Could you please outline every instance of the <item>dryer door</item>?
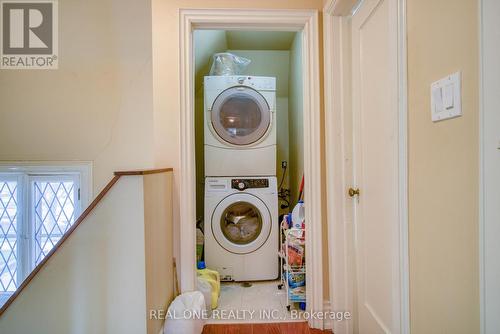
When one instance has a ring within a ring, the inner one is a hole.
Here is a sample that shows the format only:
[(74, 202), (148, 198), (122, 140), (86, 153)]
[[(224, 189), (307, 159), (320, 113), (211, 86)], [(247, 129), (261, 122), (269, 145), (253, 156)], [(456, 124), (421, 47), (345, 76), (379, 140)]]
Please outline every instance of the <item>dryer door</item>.
[(260, 93), (253, 89), (248, 87), (239, 86), (230, 88), (222, 92), (215, 100), (212, 106), (211, 115), (211, 122), (216, 134), (221, 140), (230, 144), (239, 146), (250, 145), (260, 141), (265, 137), (271, 124), (271, 112), (268, 104), (265, 99)]
[(270, 235), (272, 223), (270, 213), (268, 209), (262, 200), (255, 196), (247, 193), (240, 193), (231, 195), (223, 199), (215, 209), (211, 219), (212, 232), (219, 245), (230, 252), (238, 254), (246, 254), (254, 252), (262, 246), (266, 242)]

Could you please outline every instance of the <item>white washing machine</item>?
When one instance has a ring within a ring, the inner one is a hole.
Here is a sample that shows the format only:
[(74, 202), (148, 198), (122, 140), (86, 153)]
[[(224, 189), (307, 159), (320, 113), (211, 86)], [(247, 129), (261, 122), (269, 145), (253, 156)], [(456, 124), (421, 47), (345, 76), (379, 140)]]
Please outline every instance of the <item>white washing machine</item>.
[(272, 280), (278, 278), (278, 243), (279, 233), (277, 188), (276, 177), (207, 177), (205, 185), (205, 261), (208, 267), (218, 271), (223, 281), (241, 281)]
[(276, 78), (272, 77), (242, 76), (204, 76), (204, 102), (205, 171), (205, 176), (231, 176), (236, 175), (257, 176), (276, 175)]

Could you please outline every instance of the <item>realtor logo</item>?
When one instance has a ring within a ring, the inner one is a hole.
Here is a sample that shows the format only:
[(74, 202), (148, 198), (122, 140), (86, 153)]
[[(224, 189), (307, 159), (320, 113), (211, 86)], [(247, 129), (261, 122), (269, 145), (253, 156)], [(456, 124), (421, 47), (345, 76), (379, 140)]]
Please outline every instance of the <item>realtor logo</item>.
[(1, 22), (0, 27), (1, 48), (0, 53), (0, 69), (57, 69), (58, 65), (58, 45), (57, 4), (56, 0), (24, 1), (0, 0), (0, 18)]

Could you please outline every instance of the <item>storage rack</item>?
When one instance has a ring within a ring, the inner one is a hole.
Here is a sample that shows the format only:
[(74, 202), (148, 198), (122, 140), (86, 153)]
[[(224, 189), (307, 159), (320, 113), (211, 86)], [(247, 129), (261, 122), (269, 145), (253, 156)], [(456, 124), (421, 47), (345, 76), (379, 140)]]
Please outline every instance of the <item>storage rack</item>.
[(302, 233), (302, 237), (295, 237), (290, 234), (290, 229), (283, 228), (283, 224), (280, 224), (280, 241), (281, 247), (279, 251), (280, 265), (280, 283), (277, 288), (281, 290), (284, 285), (287, 299), (287, 310), (290, 311), (292, 303), (306, 302), (306, 286), (304, 285), (302, 290), (299, 294), (291, 288), (289, 282), (289, 278), (294, 275), (304, 275), (305, 277), (306, 272), (305, 255), (301, 266), (289, 265), (289, 244), (292, 239), (300, 240), (301, 243), (304, 247), (305, 239), (304, 235), (305, 230), (301, 229)]

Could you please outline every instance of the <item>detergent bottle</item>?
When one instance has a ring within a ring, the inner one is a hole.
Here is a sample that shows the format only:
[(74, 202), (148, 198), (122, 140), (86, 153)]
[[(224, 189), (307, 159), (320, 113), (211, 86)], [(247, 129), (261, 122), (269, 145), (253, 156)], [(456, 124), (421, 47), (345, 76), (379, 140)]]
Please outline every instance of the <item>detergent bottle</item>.
[(204, 244), (204, 235), (200, 228), (197, 228), (196, 231), (196, 255), (198, 263), (201, 260), (203, 252)]
[(197, 265), (197, 269), (198, 283), (199, 287), (207, 286), (207, 282), (211, 287), (211, 309), (217, 308), (219, 295), (220, 295), (220, 276), (218, 272), (207, 268), (204, 261), (199, 261)]
[(297, 204), (294, 208), (292, 212), (292, 222), (293, 228), (297, 228), (300, 229), (304, 228), (305, 220), (305, 211), (304, 202), (303, 200), (299, 200)]

